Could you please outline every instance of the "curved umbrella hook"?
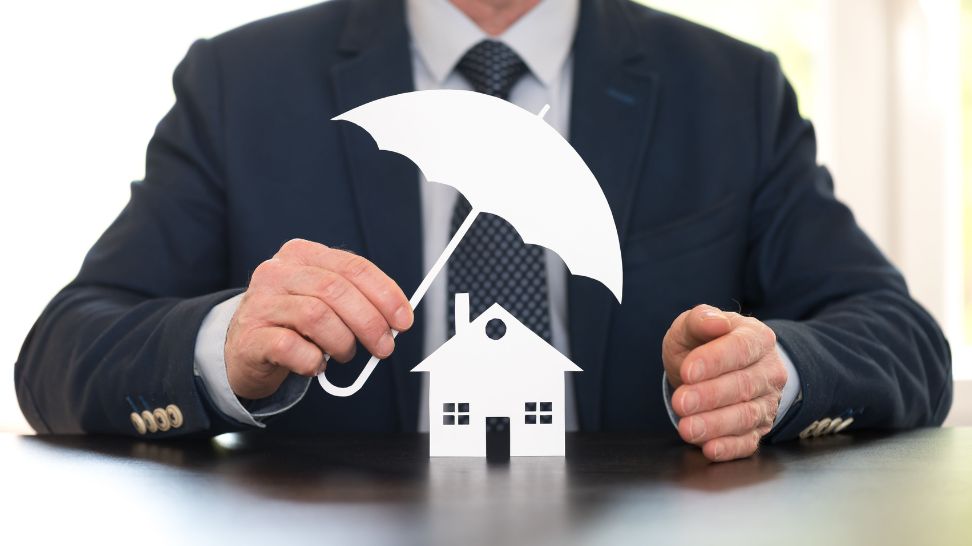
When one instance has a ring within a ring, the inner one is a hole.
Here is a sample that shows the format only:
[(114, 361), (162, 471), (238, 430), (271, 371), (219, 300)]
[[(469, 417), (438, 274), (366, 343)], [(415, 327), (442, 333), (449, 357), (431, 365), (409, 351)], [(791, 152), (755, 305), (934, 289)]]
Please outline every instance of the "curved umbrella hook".
[[(436, 277), (444, 266), (462, 238), (470, 228), (479, 213), (474, 207), (469, 213), (437, 260), (410, 299), (409, 303), (413, 311), (421, 301)], [(333, 384), (327, 379), (324, 372), (318, 375), (319, 382), (324, 391), (334, 396), (343, 397), (351, 396), (360, 390), (373, 372), (380, 360), (377, 356), (372, 356), (356, 379), (350, 386), (340, 387)], [(393, 339), (397, 337), (398, 331), (392, 330)], [(329, 356), (325, 354), (325, 359), (329, 360)]]

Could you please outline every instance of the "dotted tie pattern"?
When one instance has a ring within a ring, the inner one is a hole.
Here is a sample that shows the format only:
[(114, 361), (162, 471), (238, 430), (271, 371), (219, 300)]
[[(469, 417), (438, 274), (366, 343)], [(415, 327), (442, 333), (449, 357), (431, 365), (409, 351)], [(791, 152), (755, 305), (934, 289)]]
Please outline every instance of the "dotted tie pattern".
[[(546, 269), (543, 249), (539, 246), (525, 245), (513, 227), (500, 217), (481, 212), (448, 262), (448, 296), (449, 337), (455, 334), (454, 295), (458, 292), (469, 292), (471, 320), (477, 317), (495, 302), (500, 304), (525, 325), (547, 341), (551, 342), (551, 334)], [(526, 73), (527, 67), (515, 52), (503, 43), (485, 39), (470, 49), (458, 63), (457, 69), (477, 92), (485, 93), (505, 100), (516, 81)], [(451, 222), (451, 234), (455, 233), (473, 207), (461, 194), (457, 199)], [(487, 326), (487, 335), (496, 340), (505, 333), (505, 326), (491, 321)], [(510, 195), (509, 199), (516, 199), (517, 195)]]

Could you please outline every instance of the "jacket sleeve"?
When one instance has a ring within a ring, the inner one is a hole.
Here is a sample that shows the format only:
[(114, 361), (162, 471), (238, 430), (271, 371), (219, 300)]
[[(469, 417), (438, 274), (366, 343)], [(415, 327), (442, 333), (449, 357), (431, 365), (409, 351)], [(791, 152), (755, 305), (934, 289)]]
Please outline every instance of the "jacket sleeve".
[(173, 404), (182, 412), (182, 426), (148, 434), (149, 438), (219, 432), (241, 427), (223, 416), (208, 402), (193, 373), (194, 347), (201, 321), (213, 306), (241, 291), (226, 287), (225, 190), (221, 162), (222, 150), (218, 64), (208, 41), (196, 42), (174, 74), (176, 104), (159, 124), (147, 150), (145, 180), (132, 183), (130, 201), (115, 221), (89, 251), (76, 278), (54, 297), (30, 331), (14, 368), (18, 400), (28, 421), (39, 433), (81, 433), (137, 434), (130, 417), (134, 409), (152, 411)]
[(760, 139), (757, 183), (752, 193), (744, 307), (771, 327), (793, 361), (801, 379), (802, 399), (769, 437), (773, 441), (792, 439), (813, 422), (825, 418), (854, 418), (851, 428), (899, 429), (941, 424), (948, 412), (952, 397), (951, 358), (947, 342), (933, 318), (910, 297), (903, 278), (858, 226), (848, 208), (835, 198), (830, 174), (817, 164), (814, 128), (800, 116), (794, 92), (784, 78), (775, 57), (766, 54), (760, 72), (757, 110)]

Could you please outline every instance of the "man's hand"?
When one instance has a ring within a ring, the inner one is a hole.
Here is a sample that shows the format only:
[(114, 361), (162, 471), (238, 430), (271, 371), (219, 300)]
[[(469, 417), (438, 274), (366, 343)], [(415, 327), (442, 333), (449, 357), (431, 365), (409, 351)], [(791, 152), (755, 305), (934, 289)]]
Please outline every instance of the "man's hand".
[(311, 377), (324, 370), (326, 353), (339, 362), (347, 362), (354, 357), (357, 338), (372, 355), (385, 359), (393, 352), (394, 344), (391, 329), (402, 331), (412, 327), (413, 314), (407, 299), (396, 283), (364, 257), (308, 241), (296, 239), (285, 243), (277, 254), (257, 267), (227, 331), (224, 355), (229, 383), (236, 396), (248, 399), (259, 399), (273, 394), (290, 372)]
[(714, 461), (723, 461), (750, 456), (755, 452), (762, 437), (770, 431), (776, 415), (787, 376), (786, 369), (777, 350), (775, 333), (761, 321), (701, 304), (676, 318), (663, 341), (663, 362), (669, 382), (677, 389), (673, 392), (672, 407), (681, 418), (678, 427), (680, 436), (687, 442), (701, 446), (705, 456)]

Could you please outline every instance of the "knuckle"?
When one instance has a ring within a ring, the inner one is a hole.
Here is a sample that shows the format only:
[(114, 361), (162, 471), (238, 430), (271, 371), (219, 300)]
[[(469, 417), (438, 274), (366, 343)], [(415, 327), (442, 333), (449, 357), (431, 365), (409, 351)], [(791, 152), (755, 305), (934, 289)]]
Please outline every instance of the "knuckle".
[(318, 295), (324, 300), (333, 302), (340, 299), (345, 296), (349, 287), (346, 281), (339, 275), (329, 272), (324, 272), (321, 276), (317, 288)]
[(696, 309), (701, 306), (697, 306), (692, 310), (688, 310), (681, 313), (674, 319), (667, 332), (665, 337), (676, 335), (679, 330), (682, 329), (689, 315)]
[(770, 347), (775, 346), (777, 341), (777, 337), (775, 331), (771, 328), (764, 324), (759, 321), (759, 330), (761, 338), (762, 344), (766, 347)]
[(325, 304), (314, 298), (307, 298), (301, 303), (300, 312), (300, 318), (307, 324), (316, 324), (322, 322), (326, 317), (330, 308)]
[(761, 335), (753, 329), (746, 329), (746, 335), (742, 336), (745, 342), (745, 348), (749, 363), (755, 362), (763, 355), (763, 345), (761, 339)]
[(248, 300), (244, 300), (241, 304), (235, 315), (231, 320), (228, 333), (238, 330), (245, 332), (257, 327), (263, 323), (258, 311), (254, 312), (262, 307), (259, 299), (255, 298)]
[(753, 426), (749, 428), (756, 429), (762, 426), (766, 421), (767, 414), (766, 407), (762, 404), (758, 402), (753, 402), (752, 416), (753, 420), (751, 422)]
[[(663, 339), (662, 344), (662, 359), (667, 371), (673, 376), (679, 376), (680, 372), (680, 366), (682, 359), (687, 353), (685, 349), (676, 339), (673, 333), (670, 331)], [(680, 377), (673, 377), (673, 379), (680, 379)]]
[(239, 321), (241, 318), (249, 315), (251, 311), (251, 307), (257, 309), (261, 307), (260, 302), (262, 298), (257, 291), (249, 287), (243, 294), (238, 307), (234, 315), (234, 320)]
[(355, 254), (348, 253), (348, 259), (344, 269), (348, 278), (353, 279), (358, 279), (366, 275), (370, 271), (373, 266), (369, 260)]
[(762, 407), (756, 402), (750, 402), (742, 405), (742, 422), (746, 430), (753, 430), (761, 424), (763, 418), (762, 415)]
[(265, 284), (274, 280), (279, 274), (282, 264), (277, 258), (271, 258), (260, 263), (254, 270), (252, 275), (250, 284), (251, 286)]
[(736, 384), (737, 396), (746, 399), (752, 399), (755, 388), (755, 382), (750, 374), (745, 372), (736, 373)]
[(287, 241), (282, 245), (278, 254), (285, 255), (295, 255), (303, 253), (311, 243), (305, 239), (295, 238)]
[(295, 336), (288, 331), (282, 329), (274, 338), (270, 347), (270, 351), (271, 358), (278, 361), (287, 357), (294, 350), (296, 343)]
[(676, 348), (674, 345), (674, 332), (673, 334), (674, 324), (666, 332), (663, 338), (662, 345), (662, 350), (663, 354), (673, 353)]
[(696, 314), (700, 314), (715, 309), (711, 306), (706, 304), (699, 304), (694, 306), (691, 310), (685, 312), (681, 315), (686, 315)]
[(372, 313), (366, 318), (365, 318), (361, 326), (363, 335), (370, 339), (377, 341), (379, 337), (386, 333), (390, 329), (387, 323), (379, 313)]
[(769, 376), (766, 372), (762, 371), (757, 372), (754, 370), (755, 379), (754, 380), (755, 387), (752, 393), (753, 398), (757, 398), (761, 395), (774, 391), (771, 380)]
[(735, 356), (741, 360), (746, 361), (742, 363), (745, 364), (753, 361), (753, 352), (751, 340), (745, 329), (740, 328), (732, 331), (730, 335), (733, 342), (730, 349), (735, 352)]
[(726, 317), (733, 325), (733, 330), (738, 329), (740, 325), (745, 325), (747, 317), (742, 315), (737, 312), (729, 311), (723, 311)]
[(739, 317), (740, 322), (746, 326), (752, 328), (759, 325), (761, 323), (753, 317), (736, 314), (737, 317)]

